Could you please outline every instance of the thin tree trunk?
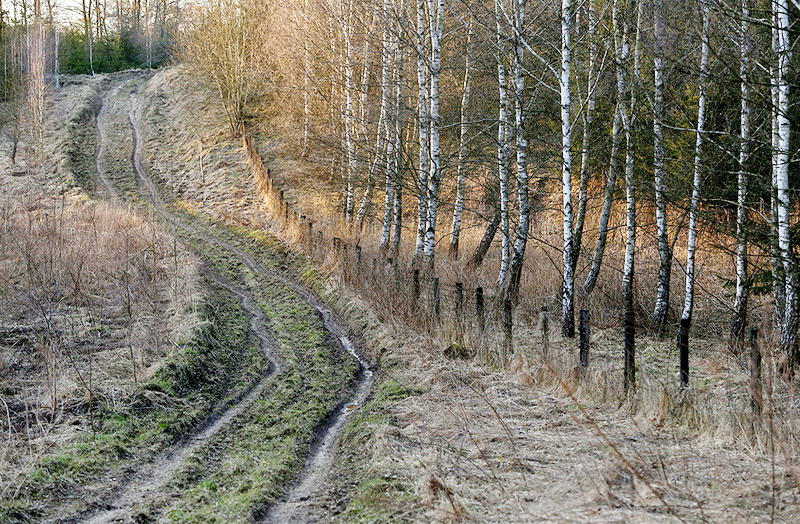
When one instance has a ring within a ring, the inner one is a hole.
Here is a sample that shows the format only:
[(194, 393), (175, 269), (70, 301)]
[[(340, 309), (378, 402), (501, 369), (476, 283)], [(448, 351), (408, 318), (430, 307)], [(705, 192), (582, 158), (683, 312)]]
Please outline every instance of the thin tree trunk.
[(513, 247), (513, 251), (505, 293), (506, 297), (515, 301), (519, 291), (530, 226), (530, 212), (527, 151), (525, 101), (525, 76), (523, 66), (524, 51), (525, 51), (522, 35), (525, 28), (525, 16), (526, 0), (516, 0), (514, 13), (515, 35), (515, 44), (512, 69), (513, 77), (515, 112), (515, 124), (518, 208), (519, 213), (517, 234)]
[(684, 305), (681, 317), (680, 329), (685, 330), (684, 336), (690, 334), (694, 300), (695, 274), (695, 258), (697, 242), (697, 210), (699, 201), (702, 169), (702, 159), (704, 140), (706, 113), (709, 60), (710, 16), (710, 8), (705, 0), (701, 0), (702, 20), (702, 34), (697, 123), (692, 190), (690, 202), (687, 247), (687, 255)]
[(664, 132), (664, 78), (665, 66), (663, 24), (663, 0), (654, 0), (655, 37), (654, 80), (653, 126), (654, 138), (654, 179), (656, 210), (656, 218), (659, 256), (659, 281), (653, 314), (653, 320), (656, 325), (661, 326), (665, 323), (669, 305), (669, 300), (672, 254), (668, 238), (666, 201), (665, 196), (665, 180), (666, 176), (665, 165)]
[[(404, 176), (403, 151), (402, 142), (404, 123), (402, 110), (403, 92), (403, 51), (395, 37), (394, 40), (394, 67), (393, 71), (394, 85), (394, 100), (393, 109), (394, 131), (393, 135), (394, 143), (393, 151), (395, 158), (395, 177), (394, 222), (393, 249), (396, 256), (399, 251), (402, 233), (403, 207), (402, 195), (404, 184)], [(401, 0), (399, 6), (399, 11), (403, 12), (403, 1)]]
[(563, 246), (562, 317), (562, 335), (571, 338), (575, 336), (574, 315), (574, 277), (573, 242), (572, 174), (572, 157), (571, 86), (570, 82), (571, 70), (571, 33), (572, 17), (571, 0), (562, 0), (561, 17), (561, 70), (560, 83), (562, 154), (563, 229)]
[(427, 189), (428, 183), (427, 179), (430, 168), (430, 161), (429, 157), (430, 149), (429, 131), (430, 127), (429, 106), (429, 73), (427, 61), (427, 35), (425, 17), (425, 0), (417, 0), (417, 77), (419, 94), (418, 105), (419, 162), (417, 185), (418, 191), (418, 218), (415, 256), (419, 257), (424, 253), (428, 214), (427, 207)]
[(590, 294), (595, 288), (601, 270), (608, 234), (608, 225), (614, 197), (614, 193), (622, 159), (620, 153), (623, 132), (622, 119), (622, 113), (625, 109), (625, 101), (619, 99), (616, 106), (612, 130), (612, 144), (608, 175), (602, 208), (598, 226), (598, 237), (590, 270), (583, 285), (583, 289), (586, 294)]
[(432, 268), (434, 263), (436, 230), (438, 216), (439, 194), (441, 179), (441, 159), (440, 126), (441, 113), (440, 108), (441, 47), (441, 41), (443, 32), (445, 11), (444, 0), (428, 0), (428, 13), (431, 50), (430, 85), (430, 129), (429, 133), (430, 155), (427, 198), (428, 198), (424, 254), (427, 263)]
[(345, 219), (348, 223), (353, 219), (354, 203), (354, 195), (355, 157), (355, 145), (354, 134), (355, 130), (354, 99), (354, 93), (355, 89), (354, 82), (352, 38), (353, 29), (352, 24), (352, 4), (348, 1), (346, 8), (344, 35), (345, 39), (345, 150), (346, 157), (345, 176), (346, 187), (345, 192)]
[[(626, 238), (622, 285), (625, 326), (625, 389), (628, 391), (635, 388), (635, 329), (634, 290), (636, 233), (636, 181), (634, 169), (635, 151), (635, 142), (633, 132), (633, 121), (636, 98), (635, 87), (631, 85), (630, 94), (630, 113), (627, 108), (622, 111), (622, 123), (626, 139), (625, 176), (626, 198)], [(620, 21), (619, 4), (622, 0), (614, 0), (614, 24), (616, 37), (617, 60), (621, 67), (617, 72), (618, 95), (621, 100), (625, 100), (628, 93), (627, 79), (629, 66), (628, 20)], [(638, 47), (641, 16), (637, 16), (636, 25), (636, 44), (634, 69), (638, 69)], [(638, 10), (641, 15), (641, 6)], [(620, 23), (622, 28), (620, 36)]]
[(468, 108), (471, 96), (471, 52), (473, 32), (472, 25), (467, 24), (467, 39), (465, 49), (465, 64), (463, 88), (460, 110), (460, 117), (457, 184), (450, 243), (449, 248), (449, 256), (454, 259), (458, 259), (460, 237), (466, 189), (466, 139), (469, 126), (467, 119)]
[(750, 15), (749, 0), (741, 0), (741, 11), (739, 53), (740, 57), (740, 117), (739, 170), (737, 176), (737, 208), (736, 231), (737, 246), (736, 255), (736, 292), (734, 306), (734, 313), (731, 325), (731, 350), (738, 353), (744, 344), (745, 330), (747, 322), (749, 291), (747, 266), (748, 250), (746, 227), (748, 218), (747, 207), (748, 188), (746, 175), (750, 143), (750, 88), (749, 84), (750, 72), (750, 43), (749, 39)]
[(393, 146), (389, 129), (394, 127), (394, 122), (390, 122), (388, 118), (390, 99), (393, 95), (394, 86), (390, 77), (393, 73), (391, 62), (394, 58), (394, 41), (390, 33), (391, 29), (388, 24), (389, 0), (384, 0), (383, 7), (384, 26), (382, 32), (381, 73), (381, 91), (379, 115), (376, 131), (375, 152), (375, 157), (369, 168), (368, 181), (363, 200), (358, 213), (357, 225), (360, 230), (371, 203), (371, 196), (375, 167), (379, 165), (382, 154), (386, 154), (386, 194), (385, 209), (381, 243), (381, 247), (385, 248), (388, 244), (390, 232), (390, 210), (393, 206), (393, 182), (389, 182), (389, 156)]
[(774, 167), (775, 171), (775, 184), (777, 196), (777, 227), (779, 252), (785, 277), (785, 311), (781, 328), (780, 338), (781, 348), (789, 358), (790, 366), (794, 366), (797, 329), (796, 299), (794, 262), (790, 232), (790, 215), (791, 209), (789, 179), (789, 159), (791, 126), (789, 116), (789, 74), (790, 56), (789, 15), (788, 0), (773, 0), (772, 7), (775, 21), (774, 25), (777, 63), (775, 70), (776, 110), (775, 124), (776, 150)]
[(508, 107), (508, 77), (504, 61), (506, 53), (505, 34), (503, 26), (502, 0), (495, 0), (495, 9), (497, 28), (497, 55), (499, 102), (498, 129), (498, 142), (497, 151), (500, 205), (500, 229), (502, 237), (500, 270), (498, 276), (498, 284), (502, 287), (506, 282), (509, 268), (511, 247), (510, 236), (509, 197), (509, 175), (510, 137)]
[(596, 17), (594, 9), (594, 0), (587, 0), (588, 30), (586, 34), (589, 51), (586, 80), (587, 95), (586, 104), (582, 115), (583, 127), (578, 207), (573, 236), (573, 274), (575, 273), (582, 249), (582, 243), (588, 200), (588, 188), (590, 177), (590, 152), (591, 130), (594, 120), (594, 112), (596, 108), (596, 92), (594, 84), (594, 70), (596, 66), (597, 47), (595, 38), (596, 26)]
[(473, 254), (468, 261), (466, 265), (467, 269), (476, 269), (481, 266), (498, 230), (501, 220), (501, 215), (500, 210), (496, 208), (490, 220), (487, 224), (484, 234), (481, 239)]

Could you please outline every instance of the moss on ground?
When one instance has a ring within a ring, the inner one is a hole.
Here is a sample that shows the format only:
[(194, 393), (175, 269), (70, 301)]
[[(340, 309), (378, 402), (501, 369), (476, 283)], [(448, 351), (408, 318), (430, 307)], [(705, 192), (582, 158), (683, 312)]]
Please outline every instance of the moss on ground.
[(88, 503), (97, 481), (110, 471), (141, 461), (176, 441), (208, 416), (221, 401), (236, 396), (241, 387), (263, 371), (267, 363), (258, 347), (247, 336), (247, 317), (235, 298), (224, 289), (212, 287), (208, 301), (202, 308), (202, 317), (206, 320), (192, 338), (171, 355), (165, 365), (149, 380), (139, 385), (129, 402), (97, 402), (86, 415), (81, 437), (72, 445), (44, 456), (22, 485), (16, 495), (0, 501), (0, 522), (24, 522), (48, 517), (65, 498), (85, 497)]
[(67, 124), (69, 137), (65, 144), (65, 152), (69, 168), (67, 178), (64, 182), (68, 186), (79, 186), (90, 192), (94, 191), (95, 187), (96, 166), (95, 161), (98, 142), (95, 126), (96, 117), (101, 105), (101, 96), (93, 89), (90, 95), (84, 99), (76, 112)]
[(407, 505), (411, 504), (416, 498), (414, 487), (389, 473), (378, 468), (368, 459), (369, 453), (364, 451), (376, 448), (375, 440), (380, 428), (389, 425), (395, 425), (389, 409), (394, 404), (408, 397), (421, 394), (423, 390), (401, 384), (389, 377), (394, 375), (394, 369), (385, 369), (382, 377), (374, 387), (373, 395), (363, 408), (357, 413), (342, 435), (341, 448), (344, 452), (337, 469), (348, 471), (358, 482), (346, 493), (347, 503), (339, 518), (340, 522), (365, 523), (390, 522), (406, 522)]
[[(340, 402), (358, 370), (356, 362), (341, 350), (327, 332), (315, 309), (304, 301), (298, 293), (285, 284), (254, 273), (227, 249), (194, 238), (191, 243), (216, 270), (245, 287), (255, 296), (267, 319), (278, 351), (284, 359), (284, 368), (258, 400), (227, 427), (209, 440), (188, 462), (164, 491), (170, 495), (142, 510), (142, 514), (162, 513), (173, 522), (224, 522), (247, 521), (282, 496), (305, 465), (307, 455), (317, 435), (317, 431)], [(198, 214), (182, 217), (197, 227), (213, 231), (214, 235), (237, 248), (248, 252), (270, 271), (282, 267), (291, 273), (300, 271), (298, 266), (288, 261), (288, 254), (274, 237), (212, 223), (208, 217)]]

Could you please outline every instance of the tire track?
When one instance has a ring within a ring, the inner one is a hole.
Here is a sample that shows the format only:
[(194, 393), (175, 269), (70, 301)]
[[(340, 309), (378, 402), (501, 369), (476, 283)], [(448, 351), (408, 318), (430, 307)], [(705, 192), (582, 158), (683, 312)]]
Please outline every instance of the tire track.
[(323, 486), (334, 458), (338, 438), (357, 407), (363, 405), (370, 393), (374, 382), (374, 374), (368, 362), (360, 356), (353, 341), (347, 334), (347, 330), (331, 311), (311, 292), (300, 284), (274, 271), (268, 270), (252, 255), (222, 239), (183, 221), (179, 217), (167, 210), (160, 192), (142, 164), (141, 155), (143, 141), (140, 126), (141, 116), (141, 102), (138, 94), (132, 94), (129, 119), (133, 128), (135, 144), (133, 158), (137, 181), (146, 188), (158, 212), (176, 226), (203, 240), (226, 250), (241, 259), (252, 272), (266, 279), (276, 281), (292, 289), (317, 311), (326, 330), (333, 335), (339, 346), (357, 361), (359, 369), (352, 392), (329, 417), (326, 423), (318, 429), (318, 434), (303, 471), (295, 482), (285, 499), (265, 510), (264, 516), (259, 522), (269, 523), (308, 522), (313, 504), (313, 494)]
[[(214, 282), (236, 296), (248, 316), (250, 333), (258, 339), (263, 353), (269, 363), (268, 367), (258, 380), (242, 393), (233, 405), (213, 415), (176, 445), (159, 455), (151, 462), (135, 474), (126, 484), (125, 489), (106, 505), (105, 509), (92, 515), (84, 521), (91, 524), (111, 522), (122, 517), (127, 510), (148, 499), (162, 487), (173, 475), (177, 469), (189, 456), (258, 398), (273, 376), (280, 371), (283, 365), (282, 359), (275, 349), (272, 338), (266, 326), (268, 320), (252, 295), (215, 272), (210, 271), (210, 276)], [(98, 156), (104, 152), (106, 122), (109, 104), (113, 98), (125, 84), (121, 84), (113, 90), (110, 97), (104, 97), (97, 121), (99, 139)], [(98, 158), (96, 165), (98, 178), (107, 197), (118, 199), (117, 193), (104, 171), (102, 161)], [(135, 138), (134, 158), (139, 159), (140, 142), (137, 134)], [(162, 212), (162, 216), (169, 218)]]
[[(319, 428), (304, 468), (289, 491), (285, 499), (264, 510), (261, 522), (307, 522), (313, 510), (313, 496), (324, 484), (334, 459), (338, 438), (357, 407), (364, 404), (372, 389), (374, 374), (368, 363), (359, 354), (345, 327), (327, 307), (311, 292), (299, 283), (265, 267), (251, 254), (212, 234), (187, 222), (169, 210), (158, 188), (148, 174), (142, 162), (143, 139), (141, 128), (142, 110), (139, 93), (131, 93), (128, 117), (133, 133), (134, 144), (132, 161), (137, 184), (145, 190), (156, 211), (173, 226), (203, 241), (223, 249), (236, 256), (254, 273), (265, 279), (278, 282), (290, 288), (317, 311), (325, 329), (329, 332), (342, 350), (347, 352), (357, 361), (359, 369), (350, 393), (329, 416), (326, 422)], [(97, 514), (89, 522), (93, 523), (108, 522), (122, 513), (124, 509), (144, 500), (169, 478), (188, 455), (220, 429), (258, 396), (267, 381), (279, 367), (265, 324), (266, 320), (253, 297), (233, 284), (222, 279), (218, 283), (239, 297), (250, 318), (251, 329), (259, 338), (274, 365), (243, 400), (213, 420), (203, 429), (198, 431), (179, 447), (170, 451), (164, 461), (150, 472), (137, 475), (139, 479), (112, 503), (113, 509)]]

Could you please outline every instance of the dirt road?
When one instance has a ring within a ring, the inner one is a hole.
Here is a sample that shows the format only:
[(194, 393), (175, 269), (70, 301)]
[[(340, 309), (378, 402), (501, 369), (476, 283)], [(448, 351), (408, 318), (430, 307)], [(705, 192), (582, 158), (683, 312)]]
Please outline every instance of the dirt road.
[[(337, 439), (354, 410), (366, 400), (373, 382), (373, 374), (368, 363), (359, 355), (355, 343), (333, 313), (312, 293), (293, 279), (264, 266), (257, 257), (207, 228), (189, 220), (173, 210), (143, 163), (144, 147), (142, 105), (136, 82), (126, 81), (107, 88), (97, 119), (98, 145), (96, 161), (98, 194), (105, 198), (117, 198), (118, 192), (104, 168), (104, 154), (113, 147), (107, 132), (112, 120), (126, 112), (133, 137), (133, 149), (131, 153), (131, 171), (144, 198), (164, 221), (175, 227), (183, 237), (195, 240), (235, 260), (257, 276), (262, 286), (280, 285), (287, 287), (315, 311), (337, 350), (356, 362), (356, 372), (346, 394), (315, 430), (315, 437), (306, 453), (306, 462), (300, 474), (291, 479), (284, 489), (287, 495), (273, 504), (253, 510), (253, 518), (263, 522), (306, 522), (313, 508), (314, 494), (325, 482), (329, 467), (334, 458)], [(236, 296), (249, 317), (249, 332), (257, 339), (270, 366), (239, 398), (210, 417), (199, 427), (151, 462), (145, 465), (100, 509), (85, 518), (85, 522), (93, 523), (127, 521), (135, 510), (139, 511), (160, 493), (190, 457), (250, 408), (257, 400), (269, 392), (265, 391), (272, 381), (280, 381), (282, 373), (296, 363), (288, 361), (276, 349), (271, 327), (257, 295), (214, 270), (212, 261), (205, 257), (210, 278)]]

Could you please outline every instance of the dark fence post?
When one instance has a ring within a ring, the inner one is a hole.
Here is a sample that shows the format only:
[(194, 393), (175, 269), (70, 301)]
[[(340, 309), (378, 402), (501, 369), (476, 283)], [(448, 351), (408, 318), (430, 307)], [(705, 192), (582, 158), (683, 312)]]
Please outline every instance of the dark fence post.
[(758, 329), (754, 328), (750, 330), (750, 384), (751, 404), (754, 416), (758, 418), (761, 416), (763, 404), (761, 376), (762, 358), (761, 351), (758, 342)]
[(505, 350), (505, 358), (510, 357), (513, 353), (513, 317), (512, 302), (510, 298), (505, 298), (503, 305), (504, 342)]
[(543, 353), (547, 354), (546, 353), (549, 348), (549, 310), (547, 305), (542, 305), (540, 312), (539, 324), (541, 336), (541, 341), (543, 348)]
[(463, 313), (463, 284), (460, 282), (455, 282), (455, 309), (457, 316), (461, 317)]
[(479, 326), (482, 331), (485, 327), (485, 317), (484, 296), (483, 287), (478, 286), (475, 290), (476, 306), (476, 314), (478, 318)]
[(624, 335), (624, 356), (625, 360), (624, 369), (624, 388), (626, 392), (635, 388), (635, 314), (632, 308), (626, 307), (623, 323)]
[(588, 368), (589, 360), (589, 350), (590, 328), (590, 314), (588, 310), (582, 309), (580, 311), (579, 322), (580, 350), (580, 365), (584, 370)]
[(357, 245), (356, 248), (356, 269), (359, 274), (361, 271), (362, 249), (361, 246)]
[(435, 316), (438, 318), (440, 314), (440, 281), (439, 277), (433, 277), (433, 290), (434, 310)]
[(681, 318), (679, 322), (678, 337), (678, 344), (680, 367), (680, 384), (682, 388), (688, 387), (689, 383), (689, 334), (691, 322), (691, 318)]
[(420, 294), (420, 269), (414, 269), (412, 273), (413, 295), (415, 302), (419, 298)]
[(309, 241), (312, 242), (313, 240), (313, 221), (308, 220), (308, 227)]

